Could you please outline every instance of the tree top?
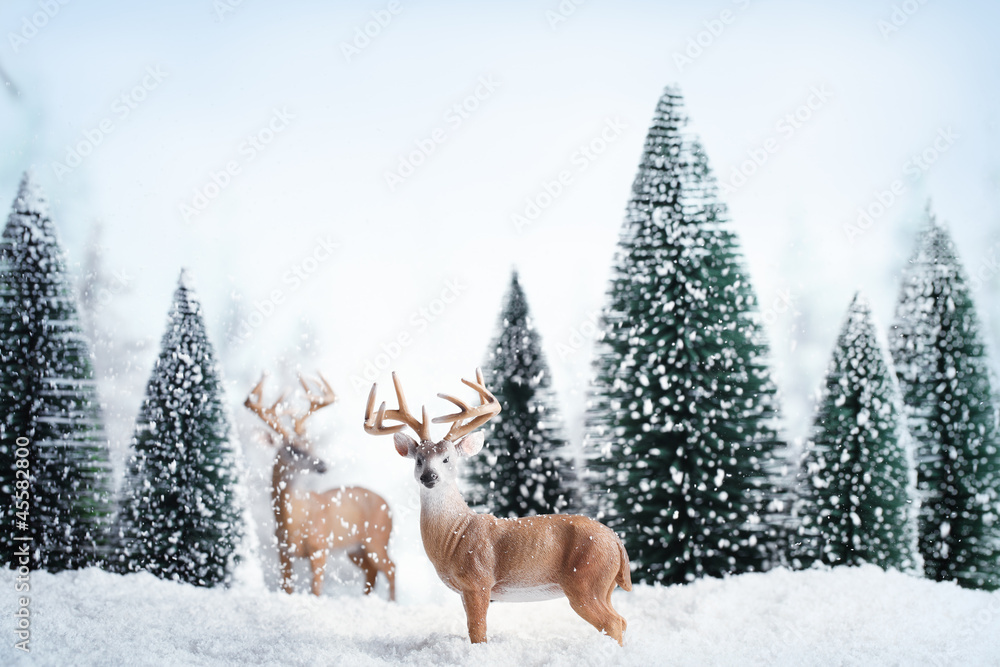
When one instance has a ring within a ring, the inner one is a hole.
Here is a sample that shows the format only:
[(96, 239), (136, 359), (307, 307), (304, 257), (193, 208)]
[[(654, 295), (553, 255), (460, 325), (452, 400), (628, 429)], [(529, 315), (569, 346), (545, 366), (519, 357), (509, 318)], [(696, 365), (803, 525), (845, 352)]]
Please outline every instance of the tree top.
[(171, 309), (170, 316), (171, 321), (188, 314), (193, 314), (200, 315), (201, 309), (200, 304), (194, 286), (194, 280), (190, 271), (186, 268), (182, 268), (179, 274), (177, 288), (174, 294), (173, 304)]
[(49, 207), (47, 199), (43, 191), (36, 181), (33, 169), (28, 168), (23, 175), (14, 203), (12, 212), (16, 214), (33, 214), (46, 219), (49, 215)]

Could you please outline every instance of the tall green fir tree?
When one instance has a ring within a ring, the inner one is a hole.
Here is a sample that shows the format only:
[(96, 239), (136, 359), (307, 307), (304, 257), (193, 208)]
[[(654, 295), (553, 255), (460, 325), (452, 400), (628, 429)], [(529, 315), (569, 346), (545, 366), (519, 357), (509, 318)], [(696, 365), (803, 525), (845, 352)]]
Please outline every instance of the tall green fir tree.
[(686, 583), (702, 576), (766, 570), (784, 558), (786, 549), (780, 476), (786, 450), (776, 433), (776, 390), (767, 365), (768, 349), (756, 297), (703, 150), (690, 131), (679, 92), (668, 87), (656, 107), (620, 236), (596, 358), (596, 376), (588, 418), (587, 447), (592, 488), (598, 489), (597, 506), (601, 517), (622, 536), (640, 582)]
[(917, 446), (918, 488), (922, 502), (919, 522), (921, 551), (927, 577), (937, 580), (953, 580), (966, 587), (994, 590), (1000, 587), (1000, 429), (998, 425), (998, 398), (992, 383), (983, 336), (964, 272), (949, 234), (928, 209), (928, 222), (918, 238), (916, 250), (905, 269), (889, 342), (907, 409), (910, 429)]
[(148, 384), (137, 421), (114, 533), (116, 547), (112, 567), (121, 572), (146, 570), (160, 577), (208, 587), (229, 583), (244, 529), (237, 485), (238, 475), (233, 430), (225, 407), (220, 373), (204, 325), (201, 306), (190, 285), (186, 272), (182, 272), (174, 297), (160, 351)]
[(551, 384), (551, 374), (541, 348), (541, 340), (533, 322), (525, 295), (515, 272), (500, 316), (498, 335), (491, 344), (486, 365), (487, 384), (502, 406), (502, 412), (491, 421), (483, 454), (467, 461), (464, 476), (470, 487), (470, 504), (502, 518), (561, 512), (576, 505), (576, 480), (571, 463), (565, 456), (566, 445)]
[(0, 243), (0, 485), (3, 501), (0, 505), (0, 546), (4, 563), (12, 566), (22, 561), (13, 557), (14, 551), (30, 545), (29, 567), (57, 571), (98, 564), (105, 553), (111, 508), (111, 470), (89, 346), (82, 332), (73, 285), (67, 273), (66, 261), (44, 194), (29, 171), (23, 177)]
[(827, 565), (857, 565), (868, 563), (887, 569), (915, 572), (922, 568), (917, 543), (917, 510), (916, 477), (900, 390), (886, 350), (880, 343), (867, 301), (859, 293), (853, 300), (835, 348), (817, 410), (811, 439), (806, 443), (800, 473), (796, 511), (799, 529), (793, 548), (793, 563), (798, 567), (808, 567), (817, 562)]

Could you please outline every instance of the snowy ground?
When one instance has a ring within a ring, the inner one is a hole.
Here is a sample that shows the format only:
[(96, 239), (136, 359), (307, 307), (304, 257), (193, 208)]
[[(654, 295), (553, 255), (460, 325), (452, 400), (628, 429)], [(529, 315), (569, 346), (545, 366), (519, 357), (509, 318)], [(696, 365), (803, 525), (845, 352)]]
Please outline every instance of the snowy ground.
[(379, 598), (290, 596), (250, 587), (213, 591), (162, 581), (146, 574), (118, 576), (93, 569), (59, 574), (32, 573), (31, 654), (13, 650), (14, 573), (3, 569), (0, 579), (4, 625), (0, 664), (65, 665), (429, 665), (844, 665), (865, 664), (1000, 665), (1000, 593), (986, 594), (866, 567), (833, 571), (777, 572), (698, 582), (686, 587), (657, 588), (638, 585), (632, 593), (616, 592), (615, 605), (629, 622), (624, 650), (576, 617), (564, 600), (539, 603), (492, 605), (489, 615), (489, 644), (472, 647), (465, 634), (463, 613), (458, 595), (439, 604), (393, 604)]

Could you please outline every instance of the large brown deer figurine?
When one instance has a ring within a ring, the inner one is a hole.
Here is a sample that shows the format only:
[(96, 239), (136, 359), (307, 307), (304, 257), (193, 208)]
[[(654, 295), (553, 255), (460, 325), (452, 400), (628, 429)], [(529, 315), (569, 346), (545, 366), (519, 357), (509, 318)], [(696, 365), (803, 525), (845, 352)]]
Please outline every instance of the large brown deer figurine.
[[(574, 610), (584, 619), (622, 644), (626, 621), (611, 607), (611, 594), (617, 586), (631, 591), (629, 559), (621, 542), (611, 529), (585, 516), (543, 515), (517, 519), (502, 519), (472, 511), (461, 496), (456, 480), (456, 459), (475, 455), (484, 445), (484, 434), (474, 431), (500, 412), (500, 404), (485, 386), (482, 374), (477, 368), (476, 382), (462, 381), (479, 394), (481, 406), (471, 407), (456, 397), (438, 394), (459, 407), (459, 412), (433, 419), (433, 423), (453, 424), (443, 440), (432, 441), (427, 410), (423, 408), (421, 421), (409, 412), (398, 377), (392, 374), (399, 408), (387, 410), (384, 402), (374, 411), (377, 386), (373, 386), (367, 404), (364, 428), (371, 435), (393, 434), (396, 452), (415, 461), (415, 476), (420, 485), (420, 529), (425, 550), (443, 583), (462, 595), (471, 642), (486, 642), (486, 614), (491, 601), (532, 601), (566, 596)], [(414, 430), (418, 440), (399, 432), (407, 426)], [(386, 418), (400, 423), (385, 426)]]
[(306, 378), (299, 378), (309, 403), (305, 412), (292, 416), (291, 429), (282, 419), (288, 414), (283, 395), (270, 407), (264, 406), (262, 396), (266, 374), (247, 396), (245, 405), (266, 423), (276, 437), (270, 438), (277, 448), (272, 474), (272, 508), (274, 513), (283, 591), (292, 594), (292, 558), (309, 558), (312, 574), (312, 593), (318, 596), (322, 592), (325, 567), (329, 553), (334, 550), (347, 550), (349, 557), (365, 574), (364, 594), (369, 594), (374, 588), (378, 572), (383, 572), (388, 580), (390, 601), (395, 599), (395, 566), (387, 551), (392, 525), (391, 513), (385, 499), (363, 487), (335, 487), (320, 493), (299, 489), (299, 478), (306, 472), (326, 473), (326, 463), (312, 454), (309, 440), (305, 437), (305, 421), (316, 411), (334, 402), (335, 394), (321, 375), (318, 382), (319, 393), (314, 392)]

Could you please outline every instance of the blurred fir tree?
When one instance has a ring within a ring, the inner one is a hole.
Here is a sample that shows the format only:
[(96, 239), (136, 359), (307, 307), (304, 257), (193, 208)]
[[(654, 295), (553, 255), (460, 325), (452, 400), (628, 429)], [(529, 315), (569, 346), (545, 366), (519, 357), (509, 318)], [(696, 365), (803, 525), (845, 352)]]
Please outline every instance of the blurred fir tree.
[(534, 326), (516, 271), (512, 277), (499, 322), (499, 333), (491, 345), (486, 365), (487, 384), (502, 406), (502, 412), (490, 422), (485, 448), (481, 454), (467, 461), (464, 475), (470, 486), (470, 505), (500, 517), (513, 517), (560, 512), (576, 505), (575, 478), (571, 466), (562, 453), (566, 446), (551, 385), (550, 373), (541, 348), (541, 339)]
[(142, 364), (135, 363), (157, 342), (151, 337), (141, 339), (128, 334), (135, 317), (127, 309), (130, 304), (123, 297), (128, 294), (133, 280), (125, 271), (108, 272), (106, 266), (102, 224), (96, 221), (92, 227), (84, 250), (80, 276), (77, 285), (82, 329), (90, 343), (94, 359), (94, 373), (101, 399), (103, 420), (108, 439), (111, 458), (116, 473), (120, 473), (118, 466), (127, 456), (136, 414), (141, 400), (141, 389), (148, 378)]
[[(0, 506), (0, 547), (5, 565), (16, 565), (12, 550), (22, 545), (14, 536), (30, 537), (31, 567), (57, 571), (99, 564), (107, 544), (107, 532), (111, 509), (110, 466), (88, 342), (82, 334), (77, 303), (55, 227), (49, 215), (47, 200), (29, 172), (24, 175), (0, 243), (0, 488), (4, 500)], [(28, 452), (26, 459), (16, 456), (18, 438)], [(30, 481), (16, 475), (26, 470), (30, 475)], [(18, 460), (27, 460), (27, 467), (20, 467)]]
[(967, 280), (950, 236), (928, 210), (928, 224), (917, 240), (917, 249), (905, 270), (889, 342), (907, 409), (910, 429), (917, 445), (918, 490), (921, 496), (920, 545), (927, 577), (937, 580), (954, 580), (966, 587), (994, 590), (1000, 587), (1000, 432), (997, 396), (991, 382), (987, 355)]

